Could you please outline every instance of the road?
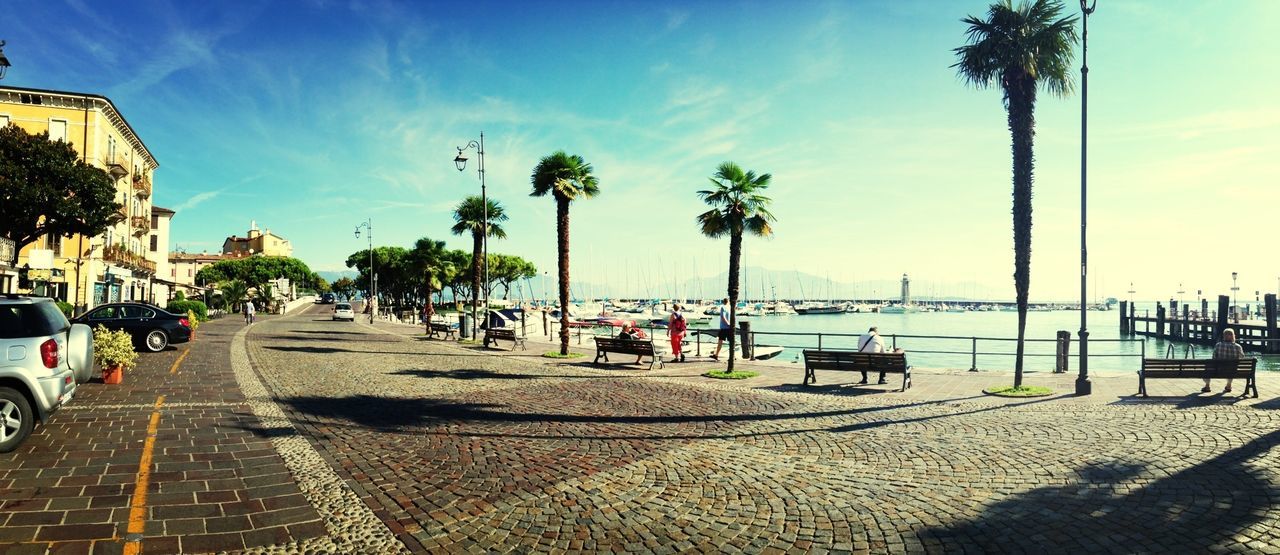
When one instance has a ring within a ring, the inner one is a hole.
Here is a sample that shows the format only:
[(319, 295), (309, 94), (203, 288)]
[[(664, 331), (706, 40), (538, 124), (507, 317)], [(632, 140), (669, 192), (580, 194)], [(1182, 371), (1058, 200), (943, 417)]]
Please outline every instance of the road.
[(632, 551), (637, 552), (988, 552), (1205, 551), (1280, 552), (1276, 528), (1278, 400), (1264, 380), (1261, 403), (1177, 393), (1138, 402), (1111, 390), (1131, 390), (1133, 380), (1098, 383), (1095, 397), (1003, 401), (981, 396), (975, 383), (1003, 378), (923, 374), (907, 394), (881, 388), (795, 387), (799, 372), (763, 376), (747, 384), (701, 379), (705, 365), (677, 365), (650, 372), (623, 365), (599, 370), (585, 362), (544, 360), (537, 345), (515, 353), (422, 338), (412, 327), (331, 321), (325, 306), (247, 326), (226, 320), (207, 326), (176, 374), (165, 373), (183, 348), (149, 357), (122, 390), (90, 383), (78, 409), (63, 411), (19, 453), (0, 458), (0, 541), (22, 542), (4, 549), (64, 547), (68, 520), (111, 500), (89, 547), (110, 550), (126, 540), (149, 416), (160, 413), (141, 534), (144, 552), (250, 549), (254, 552)]

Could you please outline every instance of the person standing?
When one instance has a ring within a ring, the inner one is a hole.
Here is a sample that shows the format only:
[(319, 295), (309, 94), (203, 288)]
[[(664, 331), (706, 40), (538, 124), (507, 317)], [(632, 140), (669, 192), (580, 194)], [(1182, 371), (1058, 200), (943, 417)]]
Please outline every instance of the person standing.
[[(1218, 360), (1237, 360), (1245, 357), (1242, 347), (1235, 340), (1235, 333), (1233, 329), (1228, 328), (1223, 331), (1222, 337), (1222, 341), (1216, 343), (1214, 348), (1213, 359)], [(1210, 380), (1207, 376), (1204, 380), (1205, 385), (1201, 392), (1206, 393), (1211, 392)], [(1228, 393), (1232, 391), (1232, 379), (1228, 379), (1223, 393)], [(1246, 394), (1249, 392), (1246, 387)]]
[(255, 320), (256, 310), (252, 300), (246, 300), (244, 306), (244, 314), (247, 325), (254, 323)]
[(719, 356), (723, 343), (731, 338), (732, 333), (729, 310), (729, 298), (724, 298), (719, 308), (719, 316), (716, 347), (714, 352), (711, 356), (712, 360), (719, 360)]
[(682, 348), (682, 344), (684, 336), (687, 330), (687, 322), (681, 313), (679, 304), (674, 304), (668, 320), (668, 334), (671, 341), (673, 362), (684, 362), (685, 358)]

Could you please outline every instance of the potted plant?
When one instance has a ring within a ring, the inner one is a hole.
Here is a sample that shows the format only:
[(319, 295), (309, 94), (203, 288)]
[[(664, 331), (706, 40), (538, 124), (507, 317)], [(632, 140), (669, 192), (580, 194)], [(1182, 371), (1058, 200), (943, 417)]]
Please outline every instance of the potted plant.
[(103, 380), (107, 384), (121, 384), (124, 370), (135, 365), (138, 355), (133, 346), (132, 338), (128, 332), (108, 330), (105, 326), (99, 325), (94, 329), (94, 361), (101, 367)]
[(190, 339), (194, 341), (196, 337), (196, 331), (200, 324), (199, 320), (196, 314), (193, 309), (188, 309), (187, 314), (188, 321), (190, 325), (191, 331)]

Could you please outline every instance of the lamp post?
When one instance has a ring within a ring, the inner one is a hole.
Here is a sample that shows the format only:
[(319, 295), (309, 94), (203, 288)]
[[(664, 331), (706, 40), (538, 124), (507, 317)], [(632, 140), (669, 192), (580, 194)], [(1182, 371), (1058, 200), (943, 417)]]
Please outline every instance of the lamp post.
[(8, 69), (11, 65), (9, 61), (3, 52), (3, 46), (6, 44), (4, 40), (0, 40), (0, 79), (3, 79)]
[[(481, 197), (483, 216), (482, 223), (483, 227), (482, 234), (481, 264), (482, 274), (480, 286), (481, 291), (474, 292), (478, 299), (483, 292), (483, 301), (487, 312), (488, 298), (488, 292), (487, 237), (489, 232), (488, 225), (487, 199), (485, 182), (484, 139), (482, 131), (478, 141), (473, 140), (461, 147), (457, 147), (458, 153), (454, 160), (456, 167), (460, 172), (464, 170), (468, 159), (464, 155), (464, 150), (476, 149), (478, 157), (478, 173), (481, 184), (482, 193)], [(478, 303), (473, 303), (472, 312), (472, 337), (476, 337), (477, 329), (477, 320), (476, 315)]]
[(1087, 329), (1087, 211), (1087, 79), (1088, 75), (1087, 58), (1087, 20), (1096, 8), (1096, 0), (1091, 4), (1086, 4), (1087, 0), (1080, 0), (1083, 23), (1082, 46), (1082, 111), (1081, 156), (1081, 284), (1080, 316), (1081, 322), (1079, 333), (1080, 345), (1080, 354), (1079, 375), (1075, 384), (1075, 395), (1091, 395), (1091, 383), (1088, 376), (1088, 339), (1089, 333)]
[(370, 309), (370, 324), (374, 323), (374, 312), (373, 301), (376, 297), (374, 271), (374, 260), (372, 246), (372, 233), (371, 218), (367, 218), (366, 222), (358, 224), (355, 229), (355, 238), (360, 238), (360, 228), (365, 228), (368, 241), (370, 283), (369, 294), (369, 298), (366, 302)]

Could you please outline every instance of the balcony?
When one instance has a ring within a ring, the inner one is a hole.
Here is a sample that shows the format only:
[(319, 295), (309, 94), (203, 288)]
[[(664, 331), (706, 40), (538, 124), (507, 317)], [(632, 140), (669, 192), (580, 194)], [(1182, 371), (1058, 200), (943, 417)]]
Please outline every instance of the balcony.
[(105, 249), (103, 255), (104, 260), (133, 270), (139, 272), (150, 274), (154, 274), (156, 270), (156, 266), (155, 262), (148, 260), (143, 256), (129, 251), (120, 245), (112, 245)]
[(131, 226), (133, 234), (137, 236), (145, 235), (147, 233), (151, 230), (150, 219), (145, 216), (133, 216), (131, 219)]
[(113, 179), (119, 179), (128, 174), (128, 170), (125, 166), (123, 161), (117, 157), (114, 157), (106, 162), (106, 171), (110, 174)]
[(133, 176), (132, 185), (134, 194), (139, 198), (145, 199), (150, 197), (152, 192), (152, 185), (150, 181), (145, 175), (138, 173)]

